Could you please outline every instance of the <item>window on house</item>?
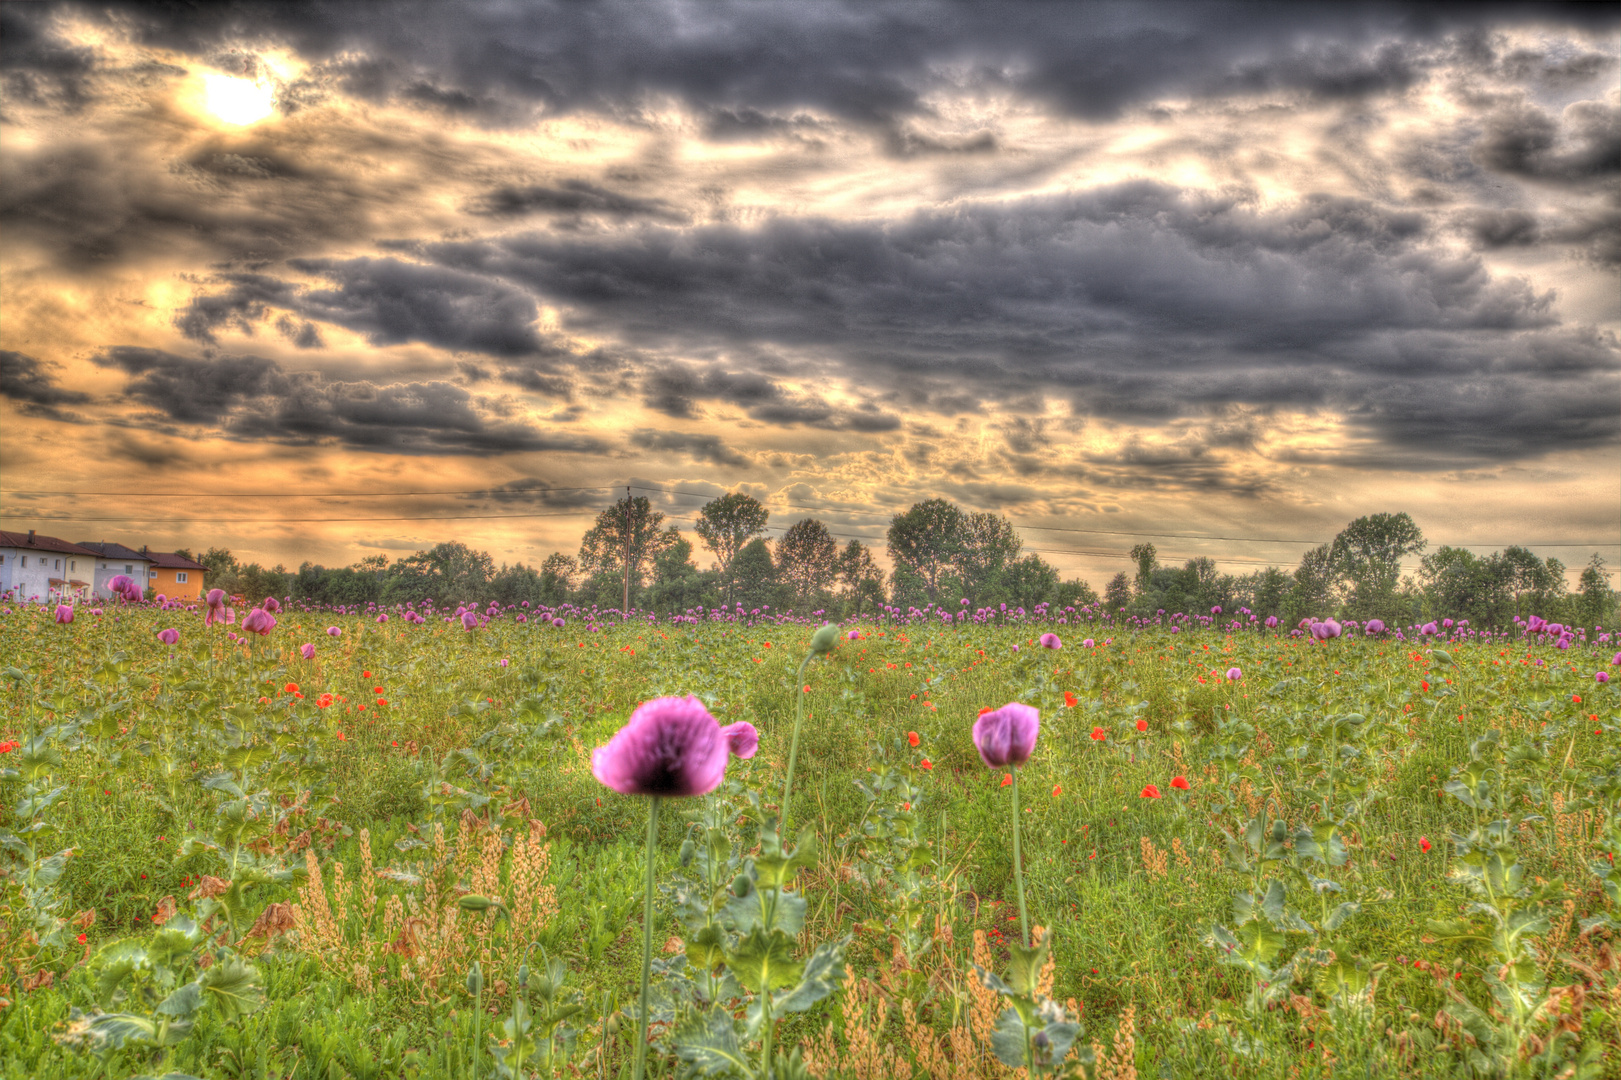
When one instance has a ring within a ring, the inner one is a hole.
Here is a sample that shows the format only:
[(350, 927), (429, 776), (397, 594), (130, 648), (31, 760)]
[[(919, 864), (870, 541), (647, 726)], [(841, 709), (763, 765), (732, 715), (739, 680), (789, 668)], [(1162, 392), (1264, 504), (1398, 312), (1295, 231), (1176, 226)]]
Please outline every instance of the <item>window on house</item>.
[(150, 570), (149, 573), (149, 578), (156, 579), (158, 576), (158, 570)]
[(176, 572), (176, 583), (186, 583), (188, 580), (188, 573), (183, 571)]
[(125, 569), (125, 574), (133, 574), (133, 564), (126, 564)]
[(54, 569), (61, 569), (61, 560), (57, 558), (54, 562)]
[(21, 564), (22, 568), (27, 566), (27, 556), (21, 556)]
[(76, 560), (70, 560), (69, 567), (70, 570), (76, 570)]

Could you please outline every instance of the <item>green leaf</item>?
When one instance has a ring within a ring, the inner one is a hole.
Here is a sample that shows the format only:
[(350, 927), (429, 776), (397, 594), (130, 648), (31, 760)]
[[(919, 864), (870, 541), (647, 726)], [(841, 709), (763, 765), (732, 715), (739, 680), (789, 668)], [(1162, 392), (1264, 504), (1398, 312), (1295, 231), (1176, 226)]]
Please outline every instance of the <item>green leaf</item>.
[(773, 999), (773, 1015), (807, 1011), (812, 1005), (835, 992), (843, 975), (844, 966), (844, 950), (849, 941), (847, 937), (838, 941), (819, 945), (806, 962), (799, 983), (791, 989)]
[(723, 1008), (714, 1008), (691, 1017), (674, 1031), (672, 1041), (676, 1056), (689, 1065), (701, 1076), (717, 1076), (736, 1071), (746, 1076), (750, 1074), (750, 1065), (742, 1051), (732, 1016)]
[(793, 939), (780, 930), (764, 931), (757, 927), (727, 957), (727, 965), (745, 987), (758, 993), (791, 985), (800, 977), (802, 965), (792, 959)]
[(1026, 1068), (1030, 1063), (1027, 1058), (1028, 1036), (1023, 1020), (1016, 1009), (1010, 1008), (1002, 1013), (992, 1034), (992, 1050), (1001, 1063), (1011, 1068)]
[(163, 1015), (182, 1018), (188, 1017), (202, 1005), (203, 997), (199, 982), (188, 982), (176, 989), (162, 1002), (156, 1007), (156, 1012)]
[(1018, 995), (1034, 998), (1037, 994), (1041, 971), (1050, 956), (1050, 935), (1046, 935), (1038, 945), (1028, 947), (1016, 942), (1009, 946), (1010, 955), (1008, 984)]
[(1337, 930), (1348, 918), (1361, 910), (1361, 904), (1354, 902), (1344, 902), (1339, 905), (1330, 913), (1325, 922), (1324, 929), (1330, 932)]
[(225, 1019), (231, 1019), (254, 1012), (263, 1004), (264, 998), (256, 969), (239, 958), (230, 957), (219, 961), (209, 968), (198, 981), (198, 985)]
[(701, 928), (686, 945), (685, 952), (689, 962), (697, 969), (705, 971), (713, 970), (724, 958), (724, 937), (718, 925), (711, 924)]

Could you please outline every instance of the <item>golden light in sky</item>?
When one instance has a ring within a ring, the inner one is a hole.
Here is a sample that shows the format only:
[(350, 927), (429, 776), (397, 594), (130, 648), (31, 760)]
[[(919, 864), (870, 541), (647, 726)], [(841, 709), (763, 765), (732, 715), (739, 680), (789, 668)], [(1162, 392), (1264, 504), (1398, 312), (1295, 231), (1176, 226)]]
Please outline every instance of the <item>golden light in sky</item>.
[(274, 87), (260, 81), (212, 73), (204, 74), (204, 103), (207, 111), (225, 123), (242, 126), (254, 124), (268, 117), (273, 111)]

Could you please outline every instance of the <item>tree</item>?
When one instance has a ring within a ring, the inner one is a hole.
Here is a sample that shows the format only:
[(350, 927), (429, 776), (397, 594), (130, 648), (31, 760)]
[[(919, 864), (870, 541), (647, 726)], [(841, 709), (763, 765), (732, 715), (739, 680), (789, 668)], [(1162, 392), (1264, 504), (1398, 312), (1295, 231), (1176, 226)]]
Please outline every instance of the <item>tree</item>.
[(1022, 544), (1011, 522), (1001, 515), (983, 512), (963, 516), (959, 537), (959, 546), (954, 563), (961, 578), (966, 598), (975, 603), (989, 598), (988, 593), (999, 588), (1001, 575), (1018, 559)]
[(1382, 513), (1361, 517), (1348, 524), (1333, 540), (1330, 566), (1344, 588), (1348, 615), (1358, 619), (1395, 617), (1404, 609), (1398, 594), (1403, 558), (1423, 551), (1427, 544), (1419, 528), (1409, 515)]
[(837, 571), (838, 550), (837, 543), (822, 522), (812, 518), (806, 518), (794, 524), (776, 544), (776, 563), (779, 581), (789, 587), (796, 602), (811, 600), (831, 586)]
[(1502, 551), (1503, 558), (1513, 569), (1512, 591), (1516, 615), (1549, 614), (1554, 603), (1565, 593), (1564, 566), (1556, 559), (1543, 560), (1525, 547), (1511, 546)]
[(757, 537), (746, 544), (737, 552), (733, 561), (736, 602), (749, 611), (779, 602), (781, 596), (776, 565), (766, 541)]
[(1132, 583), (1126, 572), (1121, 571), (1107, 584), (1104, 599), (1105, 606), (1111, 614), (1117, 614), (1127, 608), (1132, 598)]
[(1294, 574), (1294, 585), (1290, 593), (1288, 607), (1290, 621), (1296, 621), (1305, 616), (1328, 616), (1334, 614), (1335, 578), (1330, 544), (1325, 544), (1306, 552)]
[(1612, 622), (1611, 612), (1614, 605), (1614, 595), (1608, 584), (1609, 573), (1601, 556), (1595, 552), (1579, 578), (1579, 592), (1582, 598), (1581, 606), (1582, 620), (1587, 626), (1597, 626)]
[(623, 581), (621, 611), (629, 611), (632, 588), (641, 588), (643, 570), (654, 557), (679, 538), (661, 530), (664, 514), (653, 510), (647, 497), (628, 496), (599, 514), (593, 527), (582, 538), (579, 560), (583, 572), (592, 576), (619, 573)]
[(1285, 603), (1293, 585), (1293, 579), (1289, 572), (1270, 566), (1262, 570), (1246, 576), (1240, 580), (1234, 595), (1242, 605), (1250, 608), (1260, 619), (1283, 614)]
[(409, 600), (431, 599), (437, 604), (452, 602), (477, 602), (485, 596), (487, 584), (495, 571), (493, 560), (488, 553), (474, 550), (459, 542), (446, 542), (395, 561), (396, 580), (389, 583), (389, 599), (400, 599), (403, 592)]
[(1135, 578), (1135, 590), (1139, 596), (1149, 591), (1153, 571), (1159, 568), (1156, 547), (1151, 543), (1143, 543), (1134, 546), (1129, 553), (1131, 558), (1137, 565), (1137, 572)]
[(1029, 610), (1046, 600), (1057, 590), (1059, 583), (1058, 571), (1036, 554), (1032, 553), (1007, 565), (999, 575), (999, 584), (1007, 603)]
[(715, 556), (722, 580), (725, 584), (727, 603), (732, 603), (734, 585), (733, 564), (737, 554), (748, 543), (765, 532), (770, 514), (759, 501), (746, 494), (733, 492), (715, 499), (701, 508), (695, 530), (701, 541)]
[(1515, 572), (1514, 565), (1497, 552), (1483, 559), (1467, 549), (1443, 546), (1422, 559), (1419, 579), (1422, 584), (1428, 613), (1434, 617), (1466, 618), (1479, 627), (1506, 625), (1512, 616), (1514, 606), (1512, 588)]
[(888, 551), (898, 570), (904, 568), (919, 579), (930, 602), (939, 603), (942, 578), (954, 568), (963, 540), (964, 516), (958, 507), (946, 500), (937, 498), (915, 504), (905, 513), (892, 518), (887, 534)]
[(1051, 600), (1055, 606), (1066, 608), (1079, 608), (1098, 604), (1100, 597), (1085, 579), (1076, 578), (1060, 582)]
[(573, 557), (559, 552), (553, 552), (543, 562), (540, 569), (540, 602), (549, 606), (555, 606), (566, 601), (570, 593), (574, 591), (579, 573), (578, 561)]
[(837, 581), (841, 587), (841, 596), (846, 602), (854, 604), (854, 614), (859, 615), (866, 601), (871, 600), (877, 605), (883, 602), (883, 576), (876, 564), (869, 549), (859, 541), (852, 539), (847, 544), (839, 556), (836, 566)]
[(672, 526), (666, 531), (675, 538), (653, 560), (653, 584), (647, 593), (646, 605), (655, 611), (672, 612), (690, 609), (703, 603), (706, 592), (714, 583), (714, 574), (704, 574), (691, 562), (692, 545)]

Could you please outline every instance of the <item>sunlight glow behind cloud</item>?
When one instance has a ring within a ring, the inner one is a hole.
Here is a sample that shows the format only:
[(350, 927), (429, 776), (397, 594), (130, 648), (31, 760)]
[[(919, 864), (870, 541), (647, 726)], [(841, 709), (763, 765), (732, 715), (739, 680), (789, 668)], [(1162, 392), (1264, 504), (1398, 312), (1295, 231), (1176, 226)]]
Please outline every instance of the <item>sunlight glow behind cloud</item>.
[(266, 82), (214, 73), (207, 73), (202, 76), (205, 108), (212, 115), (225, 123), (238, 126), (252, 125), (270, 116), (274, 110), (274, 88)]

